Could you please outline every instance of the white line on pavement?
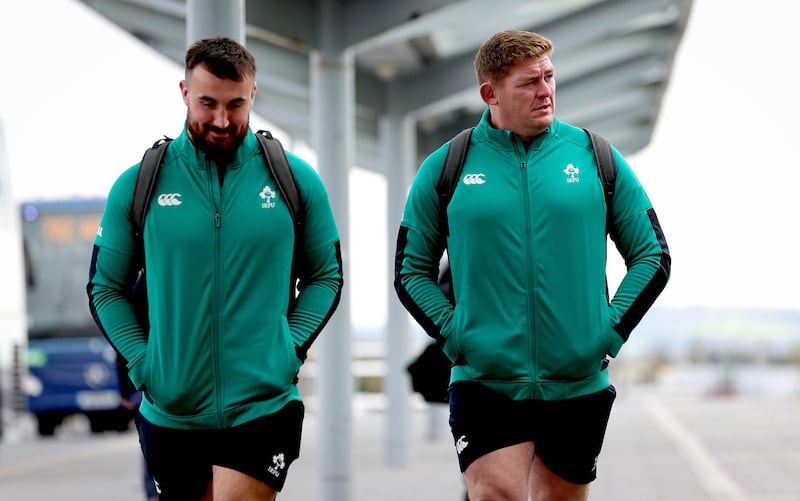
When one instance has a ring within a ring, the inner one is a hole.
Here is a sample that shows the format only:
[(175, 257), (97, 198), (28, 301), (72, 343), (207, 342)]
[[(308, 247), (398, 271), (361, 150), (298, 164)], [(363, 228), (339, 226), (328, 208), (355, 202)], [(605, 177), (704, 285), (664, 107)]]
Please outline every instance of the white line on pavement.
[(735, 481), (720, 465), (698, 437), (679, 421), (671, 411), (656, 396), (650, 396), (645, 400), (644, 407), (651, 415), (657, 423), (676, 445), (689, 464), (689, 465), (712, 500), (721, 501), (747, 501), (749, 498), (742, 486)]

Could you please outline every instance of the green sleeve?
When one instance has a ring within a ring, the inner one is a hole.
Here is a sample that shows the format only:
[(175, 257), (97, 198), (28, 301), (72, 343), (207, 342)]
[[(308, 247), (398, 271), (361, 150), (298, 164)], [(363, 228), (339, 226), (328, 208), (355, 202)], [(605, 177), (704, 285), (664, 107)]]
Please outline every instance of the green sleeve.
[(671, 258), (667, 244), (654, 210), (642, 186), (627, 162), (614, 150), (617, 166), (616, 189), (611, 209), (613, 221), (611, 235), (625, 263), (627, 271), (611, 302), (611, 319), (613, 327), (621, 337), (621, 341), (610, 354), (615, 356), (622, 344), (652, 305), (667, 283), (671, 269)]
[(295, 303), (288, 315), (288, 321), (295, 343), (299, 348), (299, 355), (304, 358), (309, 348), (326, 324), (338, 305), (343, 284), (343, 274), (338, 232), (326, 189), (318, 174), (306, 163), (288, 152), (304, 205), (304, 220), (302, 240), (304, 264), (298, 287), (299, 294)]
[[(446, 145), (434, 152), (423, 162), (411, 186), (401, 219), (397, 242), (395, 270), (395, 287), (399, 299), (420, 325), (430, 336), (442, 342), (447, 336), (454, 308), (438, 286), (438, 278), (439, 264), (445, 244), (440, 228), (440, 208), (436, 186), (443, 167), (447, 149)], [(455, 356), (454, 352), (447, 355)]]
[(137, 170), (135, 167), (124, 172), (113, 185), (107, 199), (98, 234), (95, 239), (96, 252), (91, 271), (87, 291), (98, 321), (109, 340), (113, 345), (128, 362), (129, 374), (132, 381), (138, 389), (143, 385), (143, 361), (147, 347), (146, 334), (138, 322), (129, 298), (127, 282), (133, 253), (133, 235), (130, 222), (129, 212)]

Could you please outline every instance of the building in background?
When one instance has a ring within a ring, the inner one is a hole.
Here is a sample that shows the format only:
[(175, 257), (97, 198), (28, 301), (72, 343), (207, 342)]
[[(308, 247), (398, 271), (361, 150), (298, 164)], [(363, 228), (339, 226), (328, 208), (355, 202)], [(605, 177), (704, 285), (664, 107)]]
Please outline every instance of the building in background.
[(19, 395), (20, 378), (21, 372), (16, 372), (11, 368), (20, 366), (22, 349), (25, 341), (25, 311), (22, 258), (22, 249), (16, 205), (12, 197), (10, 171), (7, 158), (4, 124), (0, 116), (0, 274), (2, 286), (0, 290), (0, 433), (2, 433), (4, 409), (21, 406), (14, 395)]

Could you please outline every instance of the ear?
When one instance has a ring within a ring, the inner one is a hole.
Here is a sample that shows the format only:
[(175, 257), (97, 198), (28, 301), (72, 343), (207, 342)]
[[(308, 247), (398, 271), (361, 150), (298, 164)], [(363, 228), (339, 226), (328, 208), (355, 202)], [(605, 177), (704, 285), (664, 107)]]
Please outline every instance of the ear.
[(493, 105), (497, 104), (497, 96), (493, 85), (490, 81), (486, 81), (480, 84), (479, 90), (480, 94), (483, 101), (488, 105)]
[(179, 85), (184, 102), (188, 105), (188, 85), (185, 80), (181, 80), (179, 84)]
[(254, 101), (257, 91), (257, 84), (254, 80), (251, 94), (251, 101)]

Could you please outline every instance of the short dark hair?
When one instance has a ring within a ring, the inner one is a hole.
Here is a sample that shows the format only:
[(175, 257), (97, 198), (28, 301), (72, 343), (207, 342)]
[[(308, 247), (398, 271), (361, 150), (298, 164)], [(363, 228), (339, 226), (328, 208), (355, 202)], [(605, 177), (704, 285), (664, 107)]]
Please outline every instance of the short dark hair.
[(240, 81), (246, 76), (254, 77), (256, 73), (256, 62), (251, 52), (241, 44), (234, 40), (226, 37), (214, 37), (199, 40), (192, 44), (185, 54), (185, 69), (187, 74), (198, 65), (205, 65), (212, 74), (219, 78)]
[(476, 74), (479, 84), (488, 81), (500, 82), (506, 77), (513, 66), (526, 59), (552, 55), (553, 45), (549, 39), (537, 33), (512, 29), (499, 32), (489, 37), (481, 46), (476, 54), (475, 63)]

